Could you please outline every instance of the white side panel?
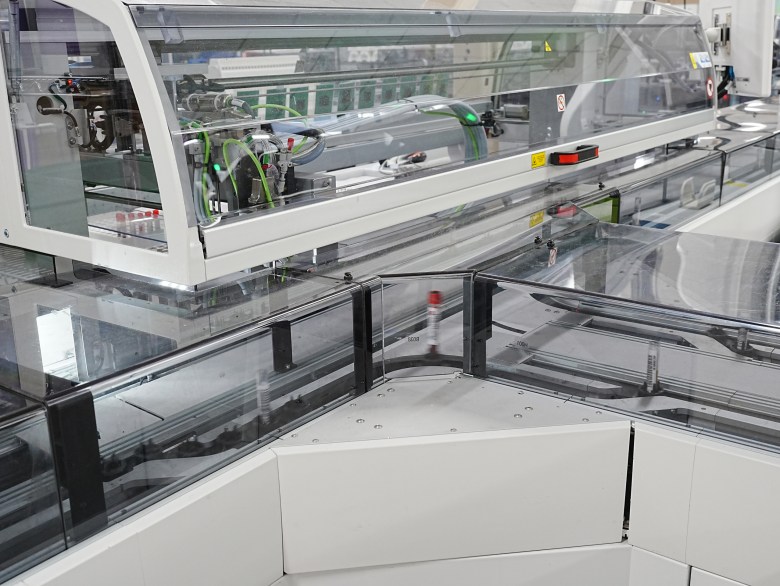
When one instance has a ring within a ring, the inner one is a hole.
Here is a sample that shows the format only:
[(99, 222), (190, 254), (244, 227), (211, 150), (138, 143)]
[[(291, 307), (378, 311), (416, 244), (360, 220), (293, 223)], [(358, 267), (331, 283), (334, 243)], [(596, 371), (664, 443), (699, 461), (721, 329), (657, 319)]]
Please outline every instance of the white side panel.
[(269, 450), (249, 457), (112, 528), (48, 561), (20, 577), (24, 586), (164, 586), (213, 586), (218, 583), (233, 586), (268, 586), (283, 576), (281, 518), (277, 463), (275, 455)]
[(732, 40), (730, 50), (721, 48), (717, 54), (713, 52), (713, 64), (720, 66), (730, 66), (734, 67), (735, 83), (735, 93), (739, 95), (759, 97), (769, 97), (772, 92), (772, 70), (775, 12), (775, 0), (698, 0), (698, 10), (705, 30), (714, 26), (717, 16), (723, 23), (727, 16), (731, 16), (731, 28), (730, 35)]
[(31, 575), (25, 576), (22, 583), (26, 586), (82, 586), (89, 585), (136, 586), (145, 584), (137, 535), (131, 532), (119, 531), (100, 536), (100, 547), (85, 547), (68, 551), (54, 559), (54, 563), (48, 563), (33, 570)]
[(693, 568), (691, 575), (690, 586), (746, 586), (746, 585), (712, 574)]
[(693, 474), (693, 465), (697, 438), (693, 436), (642, 423), (636, 423), (635, 436), (629, 538), (629, 542), (635, 546), (681, 562), (685, 562), (689, 504)]
[(282, 448), (277, 448), (282, 499), (285, 572), (296, 573), (488, 555), (620, 542), (621, 537), (630, 423), (618, 422), (550, 428), (387, 440)]
[(702, 441), (697, 448), (692, 491), (688, 543), (688, 564), (754, 586), (777, 586), (780, 582), (780, 457), (710, 441)]
[[(476, 586), (480, 585), (501, 586), (627, 586), (631, 548), (625, 544), (528, 553), (399, 565), (305, 574), (288, 575), (273, 586)], [(663, 583), (663, 586), (677, 586), (676, 583)]]
[(630, 573), (628, 586), (689, 586), (690, 567), (686, 565), (635, 547), (631, 550)]
[(163, 514), (147, 517), (147, 527), (140, 523), (138, 538), (146, 584), (151, 585), (211, 586), (228, 582), (232, 586), (267, 586), (282, 576), (281, 517), (277, 463), (272, 452), (257, 455), (257, 465), (239, 478), (222, 477), (206, 490), (196, 490), (175, 499)]
[(681, 227), (678, 231), (760, 241), (765, 242), (775, 237), (780, 231), (780, 200), (777, 196), (777, 191), (780, 184), (780, 176), (757, 187), (749, 193), (740, 197), (713, 211)]

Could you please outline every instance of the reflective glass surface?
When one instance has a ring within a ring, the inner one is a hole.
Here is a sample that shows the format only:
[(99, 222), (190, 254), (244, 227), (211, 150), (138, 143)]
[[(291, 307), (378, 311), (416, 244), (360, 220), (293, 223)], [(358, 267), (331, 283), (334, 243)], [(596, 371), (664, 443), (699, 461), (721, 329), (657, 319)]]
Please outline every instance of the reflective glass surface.
[(0, 291), (0, 361), (0, 384), (38, 399), (81, 385), (101, 380), (151, 360), (159, 360), (174, 351), (184, 349), (207, 340), (214, 336), (351, 288), (345, 281), (298, 272), (289, 267), (276, 272), (268, 270), (247, 274), (237, 279), (211, 285), (203, 290), (189, 290), (171, 283), (148, 283), (88, 269), (77, 269), (74, 273), (54, 275), (17, 283)]
[(355, 321), (361, 286), (347, 281), (309, 275), (294, 276), (292, 268), (250, 276), (203, 291), (185, 291), (168, 285), (143, 283), (83, 269), (70, 274), (47, 275), (45, 282), (18, 281), (3, 291), (0, 306), (0, 491), (0, 578), (7, 579), (278, 438), (283, 433), (340, 404), (372, 382), (358, 376)]
[[(622, 199), (619, 222), (626, 224), (664, 229), (677, 227), (718, 207), (721, 203), (723, 157), (718, 153), (711, 153), (691, 164), (660, 177), (621, 190)], [(650, 172), (660, 172), (658, 166), (652, 166)]]
[(1, 1), (0, 8), (7, 17), (0, 20), (4, 41), (2, 45), (12, 112), (29, 221), (32, 226), (164, 252), (167, 248), (164, 216), (158, 191), (156, 172), (134, 90), (123, 71), (124, 63), (110, 29), (85, 14), (50, 0)]
[(46, 415), (42, 408), (13, 417), (9, 416), (8, 396), (0, 390), (0, 578), (2, 582), (65, 549), (65, 538), (60, 514), (59, 499)]
[(485, 1), (472, 11), (431, 11), (414, 2), (400, 8), (392, 3), (369, 10), (362, 7), (284, 8), (227, 5), (217, 13), (205, 6), (137, 4), (130, 9), (142, 36), (148, 39), (176, 121), (170, 132), (187, 160), (195, 213), (201, 226), (249, 209), (273, 211), (465, 164), (527, 151), (712, 108), (704, 90), (710, 71), (706, 46), (696, 17), (647, 2), (558, 2), (513, 4)]
[(486, 277), (485, 282), (492, 292), (492, 327), (487, 336), (487, 376), (510, 380), (524, 387), (630, 414), (775, 450), (780, 448), (780, 403), (779, 399), (780, 363), (775, 355), (780, 344), (780, 331), (776, 327), (616, 299), (591, 295), (571, 288), (553, 288)]
[(463, 324), (460, 318), (463, 308), (464, 279), (469, 280), (471, 275), (461, 274), (409, 277), (385, 277), (381, 279), (381, 305), (382, 359), (384, 377), (408, 376), (412, 373), (423, 374), (441, 374), (461, 370), (463, 366)]
[(779, 324), (778, 303), (780, 299), (780, 247), (776, 244), (601, 223), (573, 220), (583, 212), (579, 212), (572, 218), (552, 217), (549, 221), (554, 227), (555, 260), (547, 247), (521, 251), (513, 258), (486, 270), (489, 274), (512, 279), (519, 279), (650, 304), (696, 311), (759, 323)]
[[(634, 417), (645, 418), (770, 450), (780, 450), (780, 313), (780, 245), (598, 222), (576, 206), (560, 205), (545, 209), (543, 220), (517, 240), (516, 254), (472, 275), (438, 274), (394, 275), (382, 278), (383, 363), (386, 377), (395, 379), (464, 369), (467, 373), (573, 401), (582, 401)], [(450, 282), (451, 305), (443, 304), (437, 328), (431, 329), (431, 303)], [(430, 352), (432, 338), (440, 348), (462, 349), (457, 355)], [(527, 235), (539, 235), (534, 242)]]
[(356, 392), (351, 290), (333, 297), (280, 316), (272, 321), (225, 336), (147, 367), (92, 387), (99, 444), (101, 479), (110, 524), (274, 439), (286, 431), (340, 403)]

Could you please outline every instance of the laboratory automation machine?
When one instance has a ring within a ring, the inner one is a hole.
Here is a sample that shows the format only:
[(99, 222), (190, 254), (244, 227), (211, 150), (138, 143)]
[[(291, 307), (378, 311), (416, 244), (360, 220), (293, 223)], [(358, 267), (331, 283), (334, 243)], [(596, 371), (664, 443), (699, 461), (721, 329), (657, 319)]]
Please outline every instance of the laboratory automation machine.
[(0, 581), (16, 586), (234, 584), (289, 586), (460, 584), (564, 586), (666, 586), (772, 586), (778, 583), (780, 420), (780, 245), (704, 234), (701, 219), (730, 213), (758, 189), (770, 194), (780, 175), (778, 106), (769, 100), (717, 111), (720, 76), (699, 16), (654, 2), (614, 0), (384, 0), (269, 3), (262, 0), (1, 0), (0, 151), (4, 160), (0, 228)]
[(649, 2), (539, 2), (479, 1), (460, 11), (436, 2), (325, 2), (312, 9), (305, 1), (272, 5), (257, 1), (195, 2), (3, 0), (3, 37), (2, 156), (6, 181), (0, 243), (190, 287), (310, 251), (327, 254), (342, 241), (484, 199), (513, 188), (553, 179), (573, 167), (582, 168), (707, 132), (714, 122), (713, 69), (699, 18), (684, 11)]

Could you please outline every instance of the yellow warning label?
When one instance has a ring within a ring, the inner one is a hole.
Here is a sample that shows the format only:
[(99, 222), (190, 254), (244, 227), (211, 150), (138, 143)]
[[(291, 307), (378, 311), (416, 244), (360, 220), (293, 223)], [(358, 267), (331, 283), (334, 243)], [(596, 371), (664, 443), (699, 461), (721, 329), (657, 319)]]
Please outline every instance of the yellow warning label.
[(689, 54), (692, 65), (694, 70), (698, 69), (698, 65), (697, 61), (696, 56), (693, 52)]
[(552, 48), (548, 41), (545, 41), (545, 52), (552, 52)]
[(534, 228), (536, 226), (540, 224), (544, 221), (545, 211), (540, 211), (533, 214), (530, 218), (530, 228)]
[(546, 165), (546, 152), (540, 152), (532, 154), (531, 163), (532, 161), (532, 169), (543, 167)]

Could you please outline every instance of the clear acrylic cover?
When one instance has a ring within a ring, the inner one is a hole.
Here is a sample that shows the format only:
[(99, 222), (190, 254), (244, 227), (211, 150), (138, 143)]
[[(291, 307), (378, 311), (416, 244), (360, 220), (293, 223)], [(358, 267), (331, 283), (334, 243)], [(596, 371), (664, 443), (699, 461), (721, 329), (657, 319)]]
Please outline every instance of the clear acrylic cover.
[(711, 66), (698, 18), (682, 11), (647, 2), (541, 2), (516, 4), (484, 1), (470, 11), (444, 10), (427, 2), (377, 3), (347, 6), (339, 2), (317, 8), (264, 6), (252, 3), (134, 4), (130, 8), (141, 35), (148, 41), (174, 113), (170, 130), (187, 163), (197, 223), (205, 227), (245, 211), (277, 211), (456, 167), (515, 154), (712, 108), (705, 89)]

